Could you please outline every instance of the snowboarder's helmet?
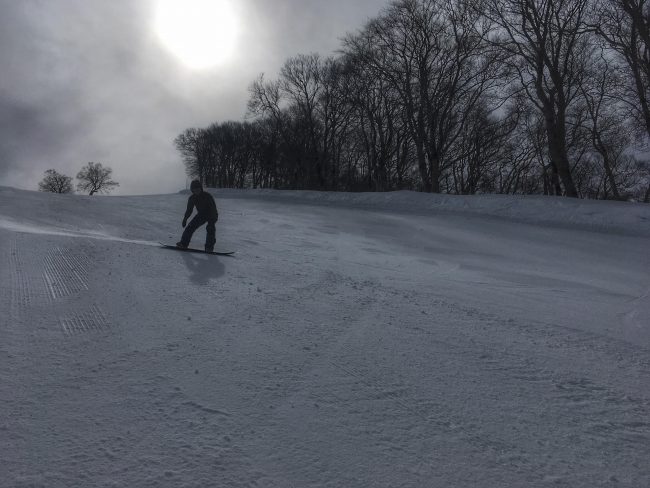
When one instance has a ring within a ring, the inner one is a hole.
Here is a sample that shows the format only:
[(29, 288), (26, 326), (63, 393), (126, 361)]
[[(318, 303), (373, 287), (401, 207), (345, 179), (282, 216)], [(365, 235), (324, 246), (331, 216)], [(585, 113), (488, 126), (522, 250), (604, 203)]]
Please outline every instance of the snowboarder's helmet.
[(199, 189), (203, 189), (201, 182), (198, 180), (193, 180), (190, 185), (190, 190)]

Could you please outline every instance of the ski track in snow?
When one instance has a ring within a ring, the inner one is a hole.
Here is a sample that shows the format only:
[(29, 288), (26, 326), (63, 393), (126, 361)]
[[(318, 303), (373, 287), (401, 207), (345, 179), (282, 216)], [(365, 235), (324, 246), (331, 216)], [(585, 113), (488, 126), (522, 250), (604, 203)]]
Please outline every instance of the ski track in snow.
[(28, 225), (16, 222), (7, 218), (0, 218), (0, 229), (4, 229), (13, 232), (27, 234), (33, 234), (47, 236), (70, 237), (92, 239), (150, 246), (157, 246), (161, 245), (155, 241), (137, 240), (121, 238), (104, 234), (98, 231), (79, 232), (62, 230), (45, 226), (32, 225)]
[[(0, 277), (2, 281), (0, 336), (0, 486), (185, 486), (344, 487), (650, 486), (650, 365), (648, 236), (633, 229), (623, 233), (595, 224), (600, 210), (608, 223), (620, 207), (587, 205), (589, 223), (603, 232), (539, 225), (525, 216), (538, 210), (538, 200), (498, 199), (499, 208), (518, 217), (513, 221), (438, 211), (433, 216), (354, 208), (345, 196), (331, 207), (332, 195), (272, 198), (264, 192), (216, 194), (219, 207), (218, 242), (237, 251), (236, 258), (160, 252), (149, 239), (172, 240), (179, 235), (185, 195), (85, 199), (20, 191), (21, 207), (14, 205), (17, 190), (0, 189)], [(579, 221), (583, 204), (575, 201), (571, 216)]]

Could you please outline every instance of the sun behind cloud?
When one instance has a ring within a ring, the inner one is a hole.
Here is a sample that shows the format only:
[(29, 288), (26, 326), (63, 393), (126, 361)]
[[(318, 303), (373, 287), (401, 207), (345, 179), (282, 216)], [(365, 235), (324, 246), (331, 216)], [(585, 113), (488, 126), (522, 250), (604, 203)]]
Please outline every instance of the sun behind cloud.
[(234, 56), (236, 48), (240, 21), (231, 0), (157, 0), (155, 10), (154, 29), (164, 46), (184, 64), (188, 67), (194, 69), (205, 69), (224, 64)]

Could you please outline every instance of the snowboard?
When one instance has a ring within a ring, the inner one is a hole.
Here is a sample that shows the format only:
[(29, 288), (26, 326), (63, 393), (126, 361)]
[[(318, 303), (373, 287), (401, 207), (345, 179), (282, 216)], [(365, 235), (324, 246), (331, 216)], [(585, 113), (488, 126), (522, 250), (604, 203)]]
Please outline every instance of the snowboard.
[(187, 252), (207, 254), (216, 255), (226, 256), (230, 256), (234, 254), (234, 251), (224, 252), (219, 252), (215, 251), (209, 252), (201, 249), (189, 248), (180, 248), (175, 245), (171, 245), (162, 243), (160, 243), (161, 246), (168, 249), (173, 249), (178, 251)]

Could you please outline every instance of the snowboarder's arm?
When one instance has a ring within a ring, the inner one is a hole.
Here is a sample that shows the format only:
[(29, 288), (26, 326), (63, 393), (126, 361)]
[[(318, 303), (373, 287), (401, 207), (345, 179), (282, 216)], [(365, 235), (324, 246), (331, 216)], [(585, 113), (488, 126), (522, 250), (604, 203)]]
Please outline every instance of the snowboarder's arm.
[(210, 195), (209, 204), (209, 209), (210, 219), (216, 221), (218, 220), (218, 212), (214, 198)]
[(191, 197), (188, 198), (187, 208), (183, 220), (186, 221), (191, 215), (193, 210), (194, 204), (193, 198)]

